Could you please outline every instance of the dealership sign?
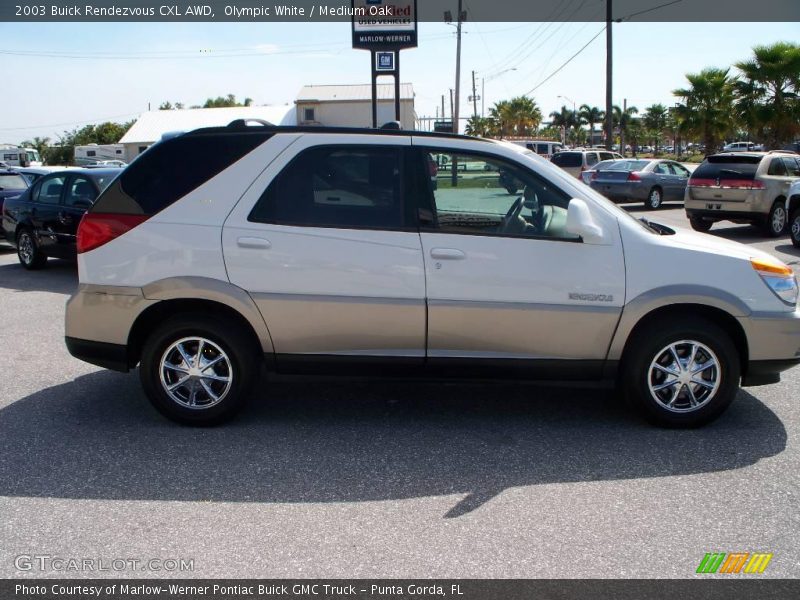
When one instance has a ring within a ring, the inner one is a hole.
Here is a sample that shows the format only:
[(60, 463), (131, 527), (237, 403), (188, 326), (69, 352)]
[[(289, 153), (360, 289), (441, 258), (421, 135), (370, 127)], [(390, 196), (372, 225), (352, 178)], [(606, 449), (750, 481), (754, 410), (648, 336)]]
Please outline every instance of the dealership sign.
[(374, 50), (381, 49), (397, 49), (417, 47), (417, 11), (416, 0), (352, 0), (352, 30), (353, 48)]

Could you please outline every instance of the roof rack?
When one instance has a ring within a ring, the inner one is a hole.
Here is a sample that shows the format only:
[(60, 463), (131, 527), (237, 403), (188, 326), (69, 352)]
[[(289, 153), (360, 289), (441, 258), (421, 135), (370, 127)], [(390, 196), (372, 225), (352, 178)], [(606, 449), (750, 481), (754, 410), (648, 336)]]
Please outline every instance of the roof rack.
[(243, 118), (241, 119), (237, 119), (230, 122), (226, 127), (233, 128), (243, 128), (248, 126), (248, 123), (257, 123), (262, 126), (269, 127), (276, 127), (273, 123), (262, 119), (256, 118)]

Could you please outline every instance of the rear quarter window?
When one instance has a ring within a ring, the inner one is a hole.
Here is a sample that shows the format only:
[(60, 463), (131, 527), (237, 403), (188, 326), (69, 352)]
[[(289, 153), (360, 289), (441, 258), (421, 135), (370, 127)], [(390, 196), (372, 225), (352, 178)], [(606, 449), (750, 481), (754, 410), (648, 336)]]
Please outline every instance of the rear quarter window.
[(21, 191), (28, 188), (27, 180), (18, 174), (0, 174), (0, 189), (8, 191), (8, 190)]
[(106, 190), (95, 204), (92, 212), (153, 215), (161, 211), (209, 180), (264, 142), (270, 137), (270, 133), (252, 132), (234, 132), (194, 135), (184, 135), (155, 144), (138, 157)]

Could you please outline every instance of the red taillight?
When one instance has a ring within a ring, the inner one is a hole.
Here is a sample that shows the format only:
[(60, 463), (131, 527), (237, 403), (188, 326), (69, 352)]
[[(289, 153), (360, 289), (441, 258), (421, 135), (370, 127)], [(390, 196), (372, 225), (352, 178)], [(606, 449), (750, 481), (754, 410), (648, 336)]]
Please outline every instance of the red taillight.
[(630, 172), (627, 177), (627, 181), (641, 181), (641, 177), (640, 176), (637, 172)]
[(77, 233), (77, 252), (81, 253), (90, 251), (120, 236), (145, 221), (148, 217), (144, 215), (136, 215), (101, 213), (86, 213), (81, 220)]
[(721, 186), (734, 189), (755, 190), (762, 190), (766, 188), (762, 181), (744, 179), (746, 180), (725, 180), (721, 181)]
[(590, 178), (592, 181), (596, 180), (598, 176), (598, 172), (597, 171), (593, 171)]
[(689, 187), (701, 188), (710, 187), (716, 187), (718, 182), (714, 179), (704, 178), (690, 178), (688, 184)]

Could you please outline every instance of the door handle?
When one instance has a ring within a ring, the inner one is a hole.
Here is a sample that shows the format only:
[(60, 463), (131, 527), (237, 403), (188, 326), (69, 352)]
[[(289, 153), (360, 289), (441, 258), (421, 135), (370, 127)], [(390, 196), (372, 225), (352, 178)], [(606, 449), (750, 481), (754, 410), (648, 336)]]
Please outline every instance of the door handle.
[(435, 259), (446, 260), (460, 260), (466, 258), (466, 254), (462, 251), (457, 249), (447, 248), (433, 248), (430, 252), (431, 257)]
[(270, 249), (272, 245), (270, 241), (266, 239), (262, 238), (252, 237), (239, 237), (237, 240), (237, 245), (242, 248), (259, 249)]

